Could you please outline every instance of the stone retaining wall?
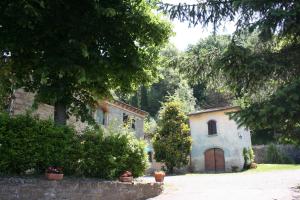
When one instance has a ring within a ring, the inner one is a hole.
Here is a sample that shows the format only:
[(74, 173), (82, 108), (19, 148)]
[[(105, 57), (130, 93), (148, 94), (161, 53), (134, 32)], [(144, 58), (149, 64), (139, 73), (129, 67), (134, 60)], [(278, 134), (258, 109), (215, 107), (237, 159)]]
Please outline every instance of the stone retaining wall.
[(85, 200), (83, 199), (92, 200), (137, 200), (141, 200), (154, 197), (162, 193), (163, 189), (163, 185), (159, 183), (123, 183), (115, 181), (101, 181), (94, 179), (65, 178), (60, 181), (49, 181), (43, 178), (8, 178), (2, 177), (0, 180), (0, 200), (58, 200)]
[[(292, 145), (276, 145), (277, 148), (285, 155), (291, 158), (295, 163), (299, 164), (300, 162), (300, 148), (298, 148)], [(254, 152), (255, 158), (255, 162), (258, 163), (267, 163), (266, 157), (268, 146), (269, 145), (255, 145), (252, 147)]]

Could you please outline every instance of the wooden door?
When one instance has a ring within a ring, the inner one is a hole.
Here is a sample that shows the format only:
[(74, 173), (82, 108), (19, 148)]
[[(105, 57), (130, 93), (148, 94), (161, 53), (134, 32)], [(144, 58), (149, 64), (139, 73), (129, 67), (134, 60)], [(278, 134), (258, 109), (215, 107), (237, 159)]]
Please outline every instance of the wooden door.
[(205, 170), (208, 172), (224, 172), (225, 170), (225, 165), (224, 152), (222, 149), (216, 148), (211, 148), (213, 149), (208, 149), (205, 153)]
[(205, 168), (206, 172), (215, 172), (215, 162), (214, 149), (210, 149), (206, 151), (205, 154)]

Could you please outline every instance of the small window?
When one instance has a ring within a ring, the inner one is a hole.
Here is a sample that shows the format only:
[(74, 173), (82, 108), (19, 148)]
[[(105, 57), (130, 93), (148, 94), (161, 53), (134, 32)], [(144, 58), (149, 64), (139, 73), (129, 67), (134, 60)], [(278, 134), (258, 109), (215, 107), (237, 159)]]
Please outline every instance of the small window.
[(150, 162), (154, 161), (152, 159), (152, 151), (148, 151), (148, 161)]
[(208, 135), (212, 135), (217, 134), (217, 132), (216, 121), (212, 120), (211, 119), (208, 123)]
[(96, 122), (99, 124), (105, 125), (106, 123), (106, 116), (105, 112), (101, 109), (97, 109), (96, 112)]
[(136, 122), (135, 119), (132, 119), (131, 123), (132, 121), (131, 126), (131, 128), (135, 130), (135, 126), (136, 128), (135, 123)]
[(124, 125), (127, 125), (129, 117), (128, 116), (126, 113), (123, 113), (123, 121)]

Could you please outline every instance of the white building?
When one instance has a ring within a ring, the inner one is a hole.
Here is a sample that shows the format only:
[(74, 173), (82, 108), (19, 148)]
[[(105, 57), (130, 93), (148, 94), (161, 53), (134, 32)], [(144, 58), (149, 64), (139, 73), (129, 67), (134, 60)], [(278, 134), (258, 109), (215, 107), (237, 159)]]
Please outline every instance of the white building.
[(189, 114), (189, 119), (192, 139), (191, 166), (195, 172), (230, 172), (234, 168), (241, 170), (244, 164), (243, 149), (251, 147), (251, 140), (250, 131), (243, 127), (239, 127), (235, 121), (229, 119), (228, 113), (238, 111), (240, 107), (223, 107), (205, 110), (204, 110)]

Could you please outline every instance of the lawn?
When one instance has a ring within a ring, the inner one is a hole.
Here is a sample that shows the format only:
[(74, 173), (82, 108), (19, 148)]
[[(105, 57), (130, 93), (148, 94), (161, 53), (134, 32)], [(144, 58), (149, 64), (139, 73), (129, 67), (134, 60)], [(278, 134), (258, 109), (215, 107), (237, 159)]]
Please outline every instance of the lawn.
[(293, 170), (300, 169), (300, 164), (296, 165), (297, 164), (258, 164), (257, 168), (256, 169), (252, 169), (245, 171), (245, 173), (260, 172), (264, 172), (278, 170)]

